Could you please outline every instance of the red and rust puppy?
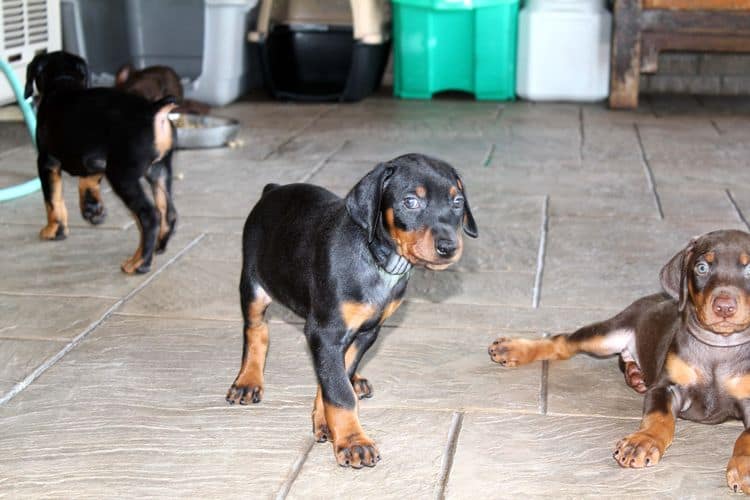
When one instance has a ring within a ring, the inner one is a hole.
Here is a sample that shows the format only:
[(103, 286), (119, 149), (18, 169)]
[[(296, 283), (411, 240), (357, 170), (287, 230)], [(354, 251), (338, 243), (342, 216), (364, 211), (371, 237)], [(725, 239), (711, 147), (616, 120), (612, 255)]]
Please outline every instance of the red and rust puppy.
[(640, 299), (611, 319), (584, 327), (569, 335), (557, 335), (544, 340), (498, 339), (488, 348), (492, 360), (506, 366), (516, 366), (539, 360), (563, 360), (581, 352), (598, 356), (619, 355), (634, 365), (646, 389), (643, 418), (639, 430), (621, 440), (616, 446), (614, 458), (623, 467), (639, 468), (657, 464), (672, 441), (677, 417), (713, 425), (731, 418), (743, 420), (746, 429), (737, 440), (726, 474), (729, 488), (750, 494), (750, 233), (732, 230), (722, 230), (705, 234), (693, 240), (664, 266), (659, 277), (666, 294), (656, 294)]
[(205, 115), (210, 111), (210, 107), (203, 103), (183, 98), (183, 88), (179, 76), (170, 66), (150, 66), (138, 71), (130, 64), (126, 64), (119, 69), (115, 78), (115, 87), (123, 91), (140, 95), (151, 101), (157, 101), (168, 96), (174, 96), (178, 104), (176, 112), (201, 114)]
[[(62, 195), (61, 170), (79, 178), (79, 199), (82, 216), (93, 224), (102, 223), (106, 215), (100, 192), (100, 181), (105, 176), (115, 192), (132, 212), (140, 231), (140, 243), (134, 255), (121, 264), (126, 273), (144, 273), (149, 271), (154, 253), (164, 250), (176, 223), (176, 213), (171, 202), (171, 169), (167, 173), (159, 162), (172, 151), (173, 133), (167, 115), (175, 106), (173, 97), (167, 97), (153, 103), (139, 96), (107, 88), (86, 89), (88, 72), (84, 59), (64, 52), (54, 52), (36, 56), (27, 67), (26, 97), (32, 96), (35, 82), (40, 95), (37, 120), (38, 171), (47, 211), (47, 224), (39, 234), (45, 240), (63, 240), (68, 233), (67, 212)], [(143, 176), (151, 183), (153, 202), (149, 199), (140, 183)]]
[(454, 169), (445, 162), (417, 154), (408, 154), (378, 165), (369, 173), (342, 199), (323, 188), (307, 184), (268, 185), (247, 219), (243, 236), (243, 261), (240, 285), (240, 298), (244, 322), (244, 343), (241, 368), (226, 397), (228, 403), (259, 403), (263, 394), (263, 373), (268, 343), (268, 327), (263, 315), (272, 300), (278, 301), (306, 320), (304, 332), (312, 353), (319, 386), (312, 414), (314, 436), (320, 442), (331, 441), (338, 465), (355, 467), (374, 466), (380, 457), (374, 442), (364, 432), (358, 420), (357, 399), (372, 396), (372, 389), (368, 381), (357, 374), (358, 363), (375, 340), (382, 324), (401, 305), (412, 266), (420, 266), (436, 270), (445, 269), (460, 258), (463, 248), (462, 231), (473, 238), (478, 234), (462, 182)]

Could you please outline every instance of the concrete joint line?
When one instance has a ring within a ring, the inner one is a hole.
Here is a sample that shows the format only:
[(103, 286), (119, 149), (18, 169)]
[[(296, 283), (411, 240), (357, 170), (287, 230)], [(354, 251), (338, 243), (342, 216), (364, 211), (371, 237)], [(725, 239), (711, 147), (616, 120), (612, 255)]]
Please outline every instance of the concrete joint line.
[(311, 451), (315, 444), (314, 439), (309, 438), (303, 451), (294, 463), (286, 478), (275, 497), (276, 500), (284, 500), (287, 496), (298, 476)]
[(493, 156), (496, 146), (493, 142), (489, 147), (482, 164), (482, 166), (487, 167), (489, 166)]
[(262, 160), (266, 160), (276, 154), (287, 145), (297, 138), (301, 135), (320, 119), (337, 108), (337, 104), (321, 111), (301, 127), (293, 132), (290, 136), (267, 154)]
[(545, 195), (542, 211), (542, 218), (540, 232), (540, 239), (537, 257), (537, 262), (535, 279), (532, 294), (532, 308), (539, 308), (544, 267), (544, 263), (546, 254), (546, 243), (548, 230), (549, 210), (549, 195)]
[(739, 207), (736, 202), (730, 190), (725, 188), (725, 192), (729, 201), (733, 208), (740, 222), (742, 222), (750, 232), (750, 225)]
[[(547, 415), (548, 407), (548, 390), (549, 368), (549, 361), (547, 360), (542, 361), (540, 382), (539, 405), (539, 413), (542, 415)], [(545, 332), (542, 337), (546, 339), (550, 337), (549, 333)]]
[(658, 213), (660, 219), (664, 220), (664, 215), (653, 172), (647, 157), (638, 125), (635, 122), (633, 125), (637, 138), (640, 151), (642, 164), (646, 175), (649, 187), (653, 195)]
[(450, 472), (452, 468), (454, 456), (456, 451), (459, 435), (462, 427), (464, 412), (453, 412), (446, 445), (442, 457), (440, 471), (435, 489), (434, 500), (443, 500), (445, 497), (445, 491), (449, 478)]
[(330, 152), (323, 158), (306, 174), (301, 178), (299, 182), (307, 182), (316, 174), (323, 169), (326, 164), (337, 154), (344, 149), (349, 142), (348, 138)]
[(82, 332), (75, 337), (59, 351), (45, 361), (21, 381), (16, 384), (6, 393), (0, 399), (0, 405), (5, 404), (30, 385), (46, 371), (54, 365), (68, 353), (76, 347), (90, 334), (94, 331), (111, 316), (114, 312), (145, 287), (162, 272), (199, 242), (206, 234), (202, 233), (176, 254), (163, 266), (157, 270), (139, 285), (124, 297), (120, 299), (107, 309), (103, 315), (97, 320), (92, 323)]

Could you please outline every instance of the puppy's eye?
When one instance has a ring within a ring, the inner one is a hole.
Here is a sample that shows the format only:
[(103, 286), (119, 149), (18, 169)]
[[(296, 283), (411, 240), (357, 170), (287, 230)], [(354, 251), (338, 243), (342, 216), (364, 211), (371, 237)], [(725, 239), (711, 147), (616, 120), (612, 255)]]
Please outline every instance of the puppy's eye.
[(709, 269), (709, 265), (705, 262), (698, 262), (695, 267), (694, 269), (696, 274), (702, 276), (708, 273), (710, 268)]
[(465, 201), (463, 197), (459, 196), (457, 196), (453, 201), (453, 208), (457, 210), (463, 209)]
[(409, 196), (405, 198), (404, 197), (403, 204), (407, 209), (412, 209), (410, 210), (416, 209), (420, 207), (420, 202), (416, 197), (412, 196)]

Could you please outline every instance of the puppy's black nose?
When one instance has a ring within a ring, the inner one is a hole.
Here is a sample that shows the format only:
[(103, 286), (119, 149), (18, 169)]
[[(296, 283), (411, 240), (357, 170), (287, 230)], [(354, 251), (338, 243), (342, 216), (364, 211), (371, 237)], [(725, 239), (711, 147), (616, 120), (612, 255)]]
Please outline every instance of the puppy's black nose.
[(730, 318), (737, 312), (737, 302), (734, 297), (724, 294), (720, 294), (714, 298), (712, 305), (713, 310), (716, 315), (725, 318)]
[(436, 243), (436, 250), (438, 254), (442, 257), (450, 257), (456, 253), (457, 247), (457, 243), (453, 240), (439, 239)]

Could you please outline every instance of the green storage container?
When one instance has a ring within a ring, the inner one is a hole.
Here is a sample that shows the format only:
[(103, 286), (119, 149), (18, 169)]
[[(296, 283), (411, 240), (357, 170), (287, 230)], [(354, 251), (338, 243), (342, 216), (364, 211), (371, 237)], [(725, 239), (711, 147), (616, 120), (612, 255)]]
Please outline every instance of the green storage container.
[(473, 93), (477, 99), (498, 100), (507, 100), (515, 98), (515, 68), (517, 23), (519, 0), (393, 0), (394, 44), (394, 93), (397, 97), (428, 99), (436, 92), (448, 90), (458, 90)]

